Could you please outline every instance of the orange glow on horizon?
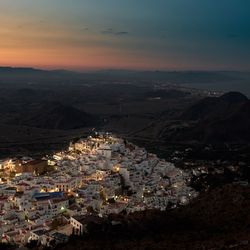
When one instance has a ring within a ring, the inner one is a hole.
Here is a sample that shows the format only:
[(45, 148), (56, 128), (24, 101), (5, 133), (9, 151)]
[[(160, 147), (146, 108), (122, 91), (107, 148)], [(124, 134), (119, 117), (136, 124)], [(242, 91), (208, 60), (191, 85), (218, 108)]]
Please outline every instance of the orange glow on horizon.
[[(61, 68), (73, 70), (89, 70), (114, 68), (115, 69), (161, 69), (174, 68), (173, 64), (171, 65), (167, 64), (165, 58), (145, 52), (144, 50), (140, 50), (140, 46), (146, 42), (144, 40), (119, 37), (106, 36), (100, 33), (88, 32), (82, 34), (77, 30), (71, 29), (66, 26), (57, 26), (53, 24), (50, 25), (42, 23), (28, 24), (22, 28), (22, 25), (18, 26), (19, 21), (0, 17), (0, 21), (4, 24), (0, 29), (0, 66), (27, 67), (33, 67), (47, 69), (56, 69)], [(131, 45), (136, 48), (130, 50)]]
[[(61, 68), (70, 69), (80, 70), (89, 69), (119, 68), (134, 69), (158, 69), (164, 68), (163, 64), (156, 61), (152, 58), (147, 59), (143, 57), (138, 56), (134, 57), (133, 55), (129, 54), (125, 54), (121, 51), (116, 51), (111, 49), (95, 48), (89, 48), (85, 49), (58, 50), (42, 49), (0, 49), (0, 66), (27, 67), (33, 67), (49, 69)], [(173, 66), (165, 65), (165, 68), (173, 68)]]

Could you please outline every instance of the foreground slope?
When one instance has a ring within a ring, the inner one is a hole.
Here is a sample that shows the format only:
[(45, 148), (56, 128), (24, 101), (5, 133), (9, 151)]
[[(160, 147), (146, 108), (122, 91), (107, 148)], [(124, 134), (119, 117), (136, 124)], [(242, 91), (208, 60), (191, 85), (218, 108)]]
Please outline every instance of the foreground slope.
[(237, 249), (249, 249), (250, 229), (250, 189), (247, 187), (228, 185), (202, 194), (187, 206), (176, 210), (164, 212), (149, 211), (136, 213), (113, 218), (123, 224), (116, 226), (104, 225), (105, 231), (99, 231), (93, 227), (89, 234), (79, 238), (72, 238), (68, 244), (56, 247), (59, 249), (64, 249), (68, 250), (73, 249), (171, 249), (226, 249), (230, 248)]

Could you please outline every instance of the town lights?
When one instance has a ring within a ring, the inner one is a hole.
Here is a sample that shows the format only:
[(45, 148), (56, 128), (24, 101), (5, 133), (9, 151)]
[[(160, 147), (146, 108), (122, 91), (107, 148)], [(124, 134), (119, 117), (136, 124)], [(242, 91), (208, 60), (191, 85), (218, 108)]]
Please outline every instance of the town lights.
[(116, 172), (119, 172), (120, 171), (120, 167), (118, 166), (116, 166), (112, 169)]
[[(191, 187), (187, 186), (184, 178), (190, 177), (187, 172), (187, 175), (170, 176), (168, 181), (161, 177), (162, 173), (174, 170), (177, 171), (174, 166), (157, 158), (158, 167), (155, 167), (150, 155), (147, 159), (143, 157), (141, 165), (134, 165), (139, 163), (139, 156), (143, 150), (138, 147), (131, 147), (131, 150), (127, 149), (122, 139), (117, 140), (108, 135), (106, 136), (83, 140), (76, 143), (78, 150), (72, 142), (71, 146), (73, 151), (56, 153), (50, 163), (54, 162), (55, 164), (52, 168), (58, 170), (45, 175), (46, 171), (38, 177), (32, 177), (32, 173), (23, 173), (17, 174), (13, 171), (12, 175), (7, 180), (11, 182), (4, 185), (1, 192), (6, 192), (6, 196), (10, 198), (6, 201), (11, 204), (5, 208), (16, 210), (16, 205), (25, 216), (25, 220), (29, 221), (31, 231), (33, 230), (33, 225), (42, 221), (51, 222), (66, 213), (73, 218), (70, 219), (71, 226), (77, 225), (71, 212), (71, 202), (74, 201), (77, 207), (79, 218), (84, 218), (94, 211), (93, 207), (103, 216), (124, 211), (128, 213), (150, 209), (166, 210), (168, 200), (173, 200), (174, 205), (178, 204), (180, 200), (180, 195), (186, 197), (187, 201), (191, 200), (197, 194)], [(112, 157), (107, 160), (96, 152), (103, 146), (103, 153), (107, 151), (112, 153)], [(27, 213), (27, 209), (39, 219), (30, 221)], [(57, 231), (63, 230), (64, 224), (59, 223)], [(19, 192), (17, 196), (13, 194), (20, 189), (24, 192)], [(10, 189), (3, 189), (7, 184)], [(16, 228), (14, 222), (11, 230)], [(21, 178), (12, 179), (15, 175)], [(13, 186), (16, 182), (20, 185)], [(52, 228), (47, 229), (54, 229), (54, 222)], [(18, 222), (22, 225), (22, 221)], [(6, 228), (10, 228), (9, 224)], [(179, 188), (174, 189), (174, 186)]]

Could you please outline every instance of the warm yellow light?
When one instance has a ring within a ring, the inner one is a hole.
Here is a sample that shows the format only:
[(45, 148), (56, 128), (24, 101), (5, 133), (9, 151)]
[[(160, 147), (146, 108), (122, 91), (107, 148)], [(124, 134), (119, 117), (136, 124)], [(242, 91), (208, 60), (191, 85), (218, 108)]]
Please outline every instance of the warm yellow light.
[(116, 172), (119, 172), (120, 171), (120, 167), (118, 166), (116, 166), (112, 169)]

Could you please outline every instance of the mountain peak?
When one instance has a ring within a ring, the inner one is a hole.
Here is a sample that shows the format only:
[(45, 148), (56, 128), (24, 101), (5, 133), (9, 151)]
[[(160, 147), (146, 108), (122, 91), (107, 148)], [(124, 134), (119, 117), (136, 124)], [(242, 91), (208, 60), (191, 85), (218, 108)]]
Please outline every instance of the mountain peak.
[(220, 97), (220, 99), (231, 103), (240, 102), (244, 102), (248, 101), (248, 98), (246, 96), (239, 92), (233, 91), (231, 92), (226, 93)]

